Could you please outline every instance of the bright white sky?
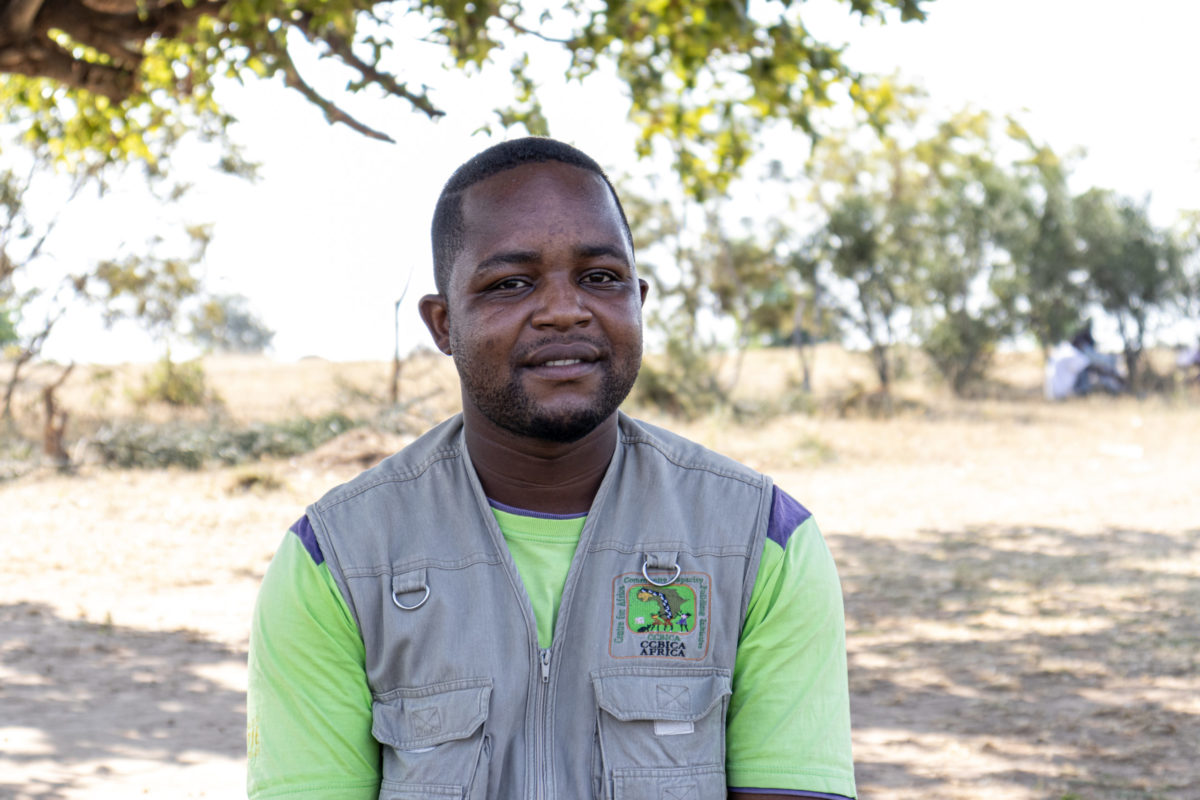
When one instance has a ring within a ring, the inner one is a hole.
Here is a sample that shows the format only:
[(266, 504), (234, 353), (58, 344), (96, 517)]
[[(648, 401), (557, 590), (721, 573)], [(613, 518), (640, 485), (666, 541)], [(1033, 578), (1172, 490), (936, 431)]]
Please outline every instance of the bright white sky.
[[(312, 354), (335, 360), (387, 359), (393, 349), (393, 305), (412, 270), (412, 283), (400, 311), (402, 350), (429, 341), (416, 313), (416, 299), (432, 289), (428, 227), (437, 192), (453, 168), (492, 141), (473, 135), (491, 103), (487, 82), (435, 71), (427, 79), (451, 115), (434, 125), (399, 102), (357, 104), (364, 121), (391, 132), (399, 145), (371, 142), (343, 127), (327, 126), (316, 109), (278, 86), (246, 87), (225, 95), (241, 122), (233, 134), (262, 165), (262, 179), (254, 184), (193, 170), (194, 187), (183, 221), (215, 223), (215, 236), (205, 267), (211, 289), (245, 295), (276, 334), (274, 356), (285, 361)], [(1200, 209), (1200, 105), (1195, 100), (1200, 64), (1194, 36), (1200, 28), (1200, 3), (1189, 0), (939, 0), (930, 4), (927, 23), (857, 26), (840, 4), (806, 3), (806, 20), (816, 35), (848, 42), (847, 62), (863, 71), (892, 73), (925, 86), (935, 107), (954, 111), (968, 104), (997, 113), (1020, 112), (1028, 130), (1061, 153), (1080, 145), (1088, 152), (1075, 168), (1077, 189), (1100, 185), (1137, 198), (1150, 197), (1156, 222), (1169, 225), (1183, 209)], [(588, 151), (616, 175), (632, 167), (632, 148), (618, 88), (548, 87), (552, 133)], [(62, 224), (63, 240), (90, 243), (87, 251), (60, 247), (60, 261), (99, 255), (96, 240), (135, 243), (180, 221), (179, 216), (163, 216), (132, 189), (107, 196), (99, 207), (82, 207)], [(101, 332), (96, 325), (64, 322), (46, 349), (51, 358), (109, 362), (154, 359), (163, 345), (134, 330)]]

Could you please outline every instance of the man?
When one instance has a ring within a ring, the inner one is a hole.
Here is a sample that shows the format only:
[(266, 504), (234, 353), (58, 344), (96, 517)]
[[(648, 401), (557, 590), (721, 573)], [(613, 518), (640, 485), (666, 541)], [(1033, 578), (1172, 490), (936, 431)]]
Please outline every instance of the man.
[[(1200, 383), (1200, 342), (1194, 347), (1180, 346), (1176, 359), (1176, 365), (1183, 373), (1183, 379), (1185, 384), (1189, 382), (1195, 382)], [(1195, 375), (1190, 374), (1193, 370), (1197, 371)]]
[(1087, 320), (1068, 342), (1062, 342), (1051, 350), (1045, 369), (1045, 397), (1049, 400), (1061, 400), (1074, 396), (1086, 396), (1098, 388), (1112, 394), (1118, 394), (1126, 388), (1124, 379), (1117, 371), (1115, 355), (1098, 353), (1091, 329), (1091, 321)]
[(264, 580), (252, 627), (248, 713), (249, 790), (252, 798), (550, 798), (681, 799), (854, 796), (841, 594), (832, 560), (809, 513), (763, 476), (662, 430), (634, 422), (617, 411), (639, 372), (642, 346), (641, 309), (648, 285), (637, 277), (631, 236), (618, 198), (599, 166), (584, 154), (554, 140), (533, 138), (496, 145), (461, 166), (445, 186), (433, 219), (433, 246), (438, 293), (421, 299), (420, 311), (439, 349), (453, 357), (461, 381), (463, 413), (311, 506), (286, 537)]

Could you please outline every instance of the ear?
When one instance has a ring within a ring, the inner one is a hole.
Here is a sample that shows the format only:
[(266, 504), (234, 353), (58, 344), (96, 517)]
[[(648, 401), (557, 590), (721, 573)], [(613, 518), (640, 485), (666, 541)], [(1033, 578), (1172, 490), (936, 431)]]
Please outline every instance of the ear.
[(641, 305), (644, 305), (649, 289), (649, 285), (647, 281), (643, 279), (638, 280), (640, 291), (640, 295)]
[(446, 298), (440, 294), (430, 294), (422, 297), (419, 302), (419, 312), (430, 333), (437, 348), (446, 355), (452, 355), (450, 344), (449, 316)]

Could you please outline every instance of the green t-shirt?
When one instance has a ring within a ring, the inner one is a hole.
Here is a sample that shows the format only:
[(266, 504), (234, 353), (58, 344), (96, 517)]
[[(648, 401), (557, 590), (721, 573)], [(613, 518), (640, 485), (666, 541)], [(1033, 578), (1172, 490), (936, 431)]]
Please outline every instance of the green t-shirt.
[[(777, 490), (771, 524), (738, 647), (726, 727), (726, 777), (728, 786), (767, 793), (772, 789), (854, 797), (842, 598), (835, 565), (814, 520), (791, 498)], [(266, 573), (254, 612), (249, 659), (248, 724), (247, 728), (249, 798), (302, 797), (311, 800), (376, 800), (380, 782), (380, 746), (372, 736), (372, 700), (365, 674), (365, 652), (357, 627), (315, 543), (288, 533)], [(567, 518), (525, 514), (493, 509), (531, 601), (537, 622), (539, 647), (549, 648), (566, 575), (585, 521), (583, 516)]]

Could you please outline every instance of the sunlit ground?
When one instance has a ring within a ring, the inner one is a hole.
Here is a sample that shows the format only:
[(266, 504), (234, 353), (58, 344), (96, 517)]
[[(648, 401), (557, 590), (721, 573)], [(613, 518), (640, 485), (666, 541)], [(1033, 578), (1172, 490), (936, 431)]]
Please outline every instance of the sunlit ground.
[[(1006, 368), (1017, 388), (985, 401), (955, 402), (934, 389), (902, 388), (917, 401), (890, 421), (874, 420), (838, 403), (854, 390), (841, 376), (870, 375), (850, 357), (822, 352), (817, 363), (819, 414), (740, 419), (727, 415), (670, 425), (763, 470), (815, 512), (838, 561), (845, 592), (858, 781), (862, 798), (1190, 800), (1200, 795), (1200, 515), (1195, 448), (1200, 439), (1200, 394), (1179, 393), (1165, 399), (1098, 398), (1051, 406), (1038, 399), (1036, 363), (1015, 362)], [(290, 461), (202, 471), (108, 471), (87, 465), (73, 478), (38, 469), (0, 487), (0, 792), (2, 798), (234, 797), (242, 793), (246, 626), (258, 581), (287, 526), (325, 489), (355, 473), (358, 459), (399, 445), (403, 438), (358, 433)], [(232, 416), (250, 419), (370, 404), (372, 394), (384, 393), (390, 364), (341, 365), (315, 361), (273, 368), (236, 362), (209, 370)], [(422, 400), (412, 419), (435, 418), (454, 404), (452, 378), (441, 361), (412, 364), (402, 394)], [(786, 353), (767, 353), (746, 362), (746, 393), (776, 395), (794, 361)], [(84, 376), (63, 397), (88, 409), (93, 388)], [(108, 414), (124, 408), (120, 387), (109, 393)]]

